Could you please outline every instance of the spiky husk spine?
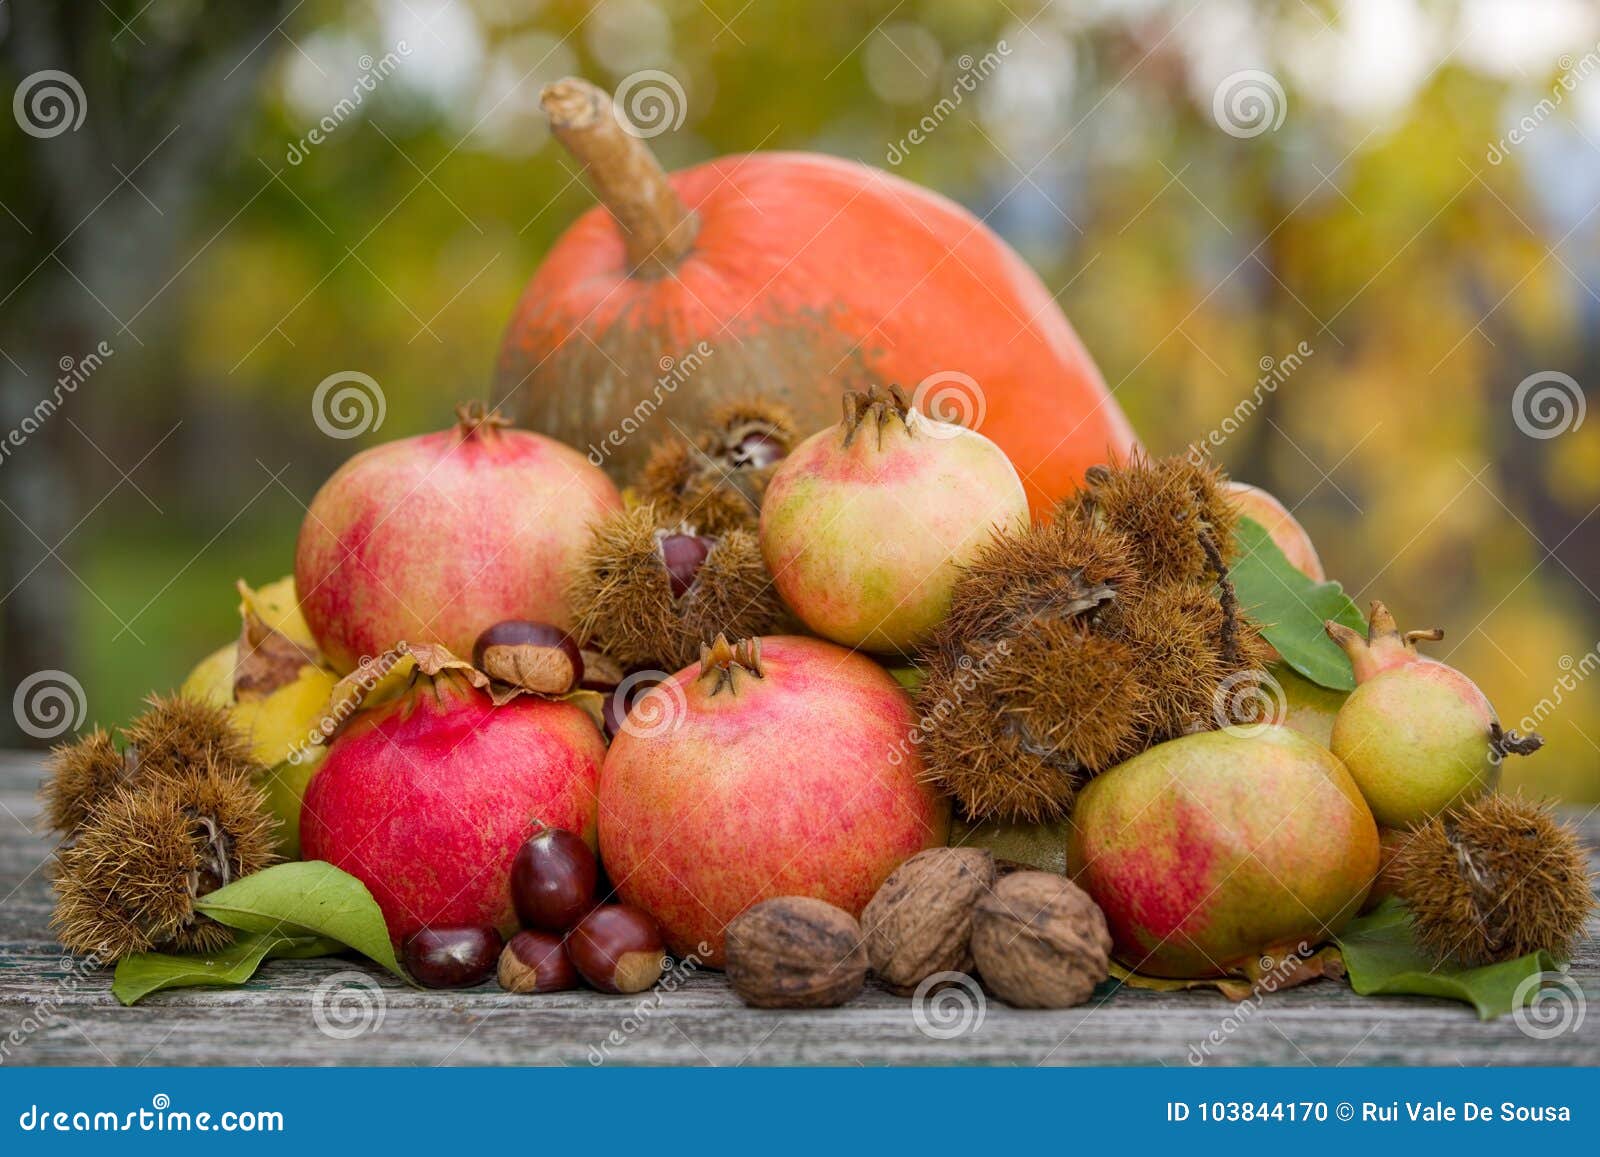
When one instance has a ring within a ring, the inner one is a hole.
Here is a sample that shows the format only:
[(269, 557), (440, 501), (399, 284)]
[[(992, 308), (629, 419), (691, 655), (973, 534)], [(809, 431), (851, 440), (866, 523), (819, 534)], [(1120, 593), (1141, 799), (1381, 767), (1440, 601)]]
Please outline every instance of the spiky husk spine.
[(1544, 948), (1559, 958), (1571, 957), (1595, 903), (1587, 853), (1571, 828), (1556, 821), (1547, 807), (1516, 797), (1492, 793), (1418, 826), (1396, 851), (1393, 867), (1397, 892), (1409, 908), (1417, 942), (1439, 961), (1454, 960), (1469, 966), (1513, 959)]
[(133, 777), (136, 765), (105, 730), (98, 728), (76, 741), (53, 747), (46, 761), (46, 777), (40, 790), (45, 822), (49, 829), (66, 837), (72, 836), (87, 822), (95, 807)]
[(918, 693), (924, 759), (930, 780), (955, 797), (970, 818), (1039, 821), (1066, 815), (1078, 784), (1157, 743), (1188, 733), (1251, 720), (1231, 719), (1230, 681), (1262, 670), (1272, 654), (1257, 632), (1238, 615), (1226, 571), (1234, 518), (1219, 471), (1185, 458), (1151, 459), (1140, 456), (1123, 468), (1092, 470), (1088, 490), (1064, 503), (1053, 523), (997, 537), (965, 569), (955, 588), (951, 613), (922, 656), (927, 678)]
[(49, 827), (68, 840), (90, 821), (97, 807), (121, 787), (132, 788), (153, 778), (173, 775), (210, 762), (245, 774), (255, 769), (245, 736), (235, 727), (226, 708), (180, 695), (149, 697), (146, 710), (122, 731), (123, 742), (120, 747), (109, 733), (98, 728), (80, 740), (54, 748), (47, 762), (47, 775), (40, 793)]
[(120, 786), (99, 806), (74, 843), (59, 854), (55, 878), (57, 901), (51, 923), (64, 947), (106, 963), (157, 948), (178, 951), (211, 951), (228, 944), (232, 933), (197, 912), (195, 899), (270, 864), (274, 859), (272, 832), (274, 822), (266, 812), (263, 794), (246, 773), (215, 758), (157, 776), (134, 787)]
[(702, 644), (722, 632), (734, 637), (750, 637), (776, 633), (786, 618), (762, 557), (756, 537), (746, 529), (728, 529), (719, 535), (687, 592), (675, 598), (659, 546), (660, 535), (681, 530), (692, 534), (695, 529), (664, 522), (654, 505), (645, 504), (609, 516), (596, 526), (590, 545), (568, 589), (581, 644), (599, 649), (627, 668), (655, 668), (671, 673), (695, 662)]
[(664, 523), (686, 522), (713, 536), (735, 529), (756, 531), (762, 497), (777, 464), (755, 465), (739, 449), (750, 438), (766, 439), (778, 450), (780, 459), (793, 447), (797, 436), (792, 416), (786, 408), (753, 395), (727, 403), (714, 410), (708, 423), (693, 439), (674, 438), (655, 444), (636, 487), (642, 501), (653, 504)]

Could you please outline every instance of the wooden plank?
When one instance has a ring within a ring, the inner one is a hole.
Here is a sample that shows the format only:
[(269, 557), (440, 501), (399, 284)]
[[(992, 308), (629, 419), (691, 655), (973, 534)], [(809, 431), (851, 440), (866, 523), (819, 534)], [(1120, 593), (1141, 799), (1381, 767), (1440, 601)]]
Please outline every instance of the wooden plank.
[[(38, 761), (33, 756), (0, 756), (0, 1064), (420, 1064), (590, 1064), (1001, 1064), (1323, 1065), (1376, 1064), (1600, 1064), (1600, 951), (1591, 938), (1571, 969), (1592, 1009), (1579, 1029), (1545, 1041), (1528, 1036), (1509, 1017), (1484, 1025), (1457, 1003), (1409, 998), (1363, 999), (1341, 984), (1323, 982), (1237, 1006), (1212, 993), (1160, 994), (1107, 986), (1085, 1007), (1059, 1012), (1018, 1011), (988, 1000), (972, 1030), (945, 1040), (920, 1029), (908, 1002), (874, 985), (844, 1009), (809, 1012), (758, 1012), (742, 1008), (716, 973), (689, 974), (673, 991), (620, 998), (585, 992), (514, 998), (491, 987), (464, 993), (416, 991), (358, 960), (273, 962), (240, 990), (187, 990), (159, 995), (130, 1010), (119, 1006), (109, 994), (109, 973), (86, 972), (48, 934), (50, 842), (36, 832)], [(1600, 844), (1600, 817), (1589, 816), (1584, 827), (1592, 845)]]

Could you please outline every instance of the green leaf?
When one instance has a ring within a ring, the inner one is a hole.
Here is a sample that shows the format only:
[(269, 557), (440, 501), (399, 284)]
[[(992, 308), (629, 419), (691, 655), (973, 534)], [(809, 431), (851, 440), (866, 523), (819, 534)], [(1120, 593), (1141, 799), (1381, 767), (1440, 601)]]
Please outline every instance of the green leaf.
[(303, 958), (327, 955), (343, 950), (341, 944), (328, 938), (241, 933), (225, 949), (206, 955), (172, 955), (156, 952), (141, 953), (123, 959), (116, 966), (111, 992), (123, 1005), (131, 1005), (148, 995), (169, 988), (200, 986), (237, 986), (249, 981), (264, 960), (275, 958)]
[(1461, 1001), (1473, 1005), (1481, 1019), (1488, 1020), (1503, 1015), (1530, 999), (1539, 986), (1528, 979), (1557, 968), (1557, 961), (1543, 950), (1510, 961), (1474, 968), (1435, 964), (1416, 944), (1405, 905), (1391, 897), (1371, 913), (1353, 920), (1338, 938), (1352, 987), (1361, 995), (1400, 994), (1433, 996)]
[(363, 883), (322, 860), (286, 863), (267, 868), (201, 897), (194, 906), (204, 914), (229, 927), (261, 935), (326, 937), (356, 950), (403, 979), (408, 979), (397, 961), (381, 910)]
[(906, 692), (914, 694), (920, 689), (926, 678), (925, 672), (921, 667), (914, 665), (906, 665), (887, 668), (889, 672)]
[(1293, 567), (1262, 525), (1249, 518), (1241, 518), (1234, 533), (1235, 559), (1229, 571), (1242, 611), (1260, 627), (1263, 634), (1293, 669), (1324, 688), (1349, 691), (1355, 686), (1349, 658), (1326, 634), (1323, 623), (1329, 618), (1365, 633), (1365, 618), (1336, 581), (1317, 582)]

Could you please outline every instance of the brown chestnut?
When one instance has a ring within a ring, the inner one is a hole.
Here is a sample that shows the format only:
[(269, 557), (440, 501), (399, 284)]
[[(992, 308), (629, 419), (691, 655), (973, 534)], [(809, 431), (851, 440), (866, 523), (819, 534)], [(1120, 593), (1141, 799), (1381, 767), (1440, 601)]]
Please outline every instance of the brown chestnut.
[(513, 993), (542, 993), (568, 990), (577, 987), (579, 979), (559, 935), (538, 931), (523, 931), (513, 936), (506, 944), (499, 958), (497, 977), (500, 988)]
[(445, 928), (424, 928), (407, 937), (402, 945), (402, 959), (408, 973), (421, 985), (432, 988), (461, 988), (477, 986), (494, 975), (503, 944), (499, 931), (491, 927), (449, 927)]
[(560, 695), (571, 691), (583, 679), (584, 665), (580, 649), (572, 638), (555, 626), (524, 620), (506, 620), (488, 627), (478, 637), (473, 648), (472, 664), (494, 679), (539, 694)]
[(513, 861), (510, 877), (511, 896), (520, 921), (524, 926), (551, 932), (564, 932), (574, 926), (593, 906), (598, 870), (595, 855), (581, 837), (569, 831), (547, 828), (527, 840), (519, 849)]
[(685, 533), (664, 533), (657, 531), (657, 548), (668, 574), (671, 592), (674, 598), (680, 598), (690, 589), (716, 542), (715, 538)]
[(567, 947), (572, 963), (587, 982), (597, 990), (610, 993), (637, 993), (653, 986), (665, 970), (666, 960), (662, 934), (655, 920), (643, 910), (624, 903), (595, 908), (568, 934)]

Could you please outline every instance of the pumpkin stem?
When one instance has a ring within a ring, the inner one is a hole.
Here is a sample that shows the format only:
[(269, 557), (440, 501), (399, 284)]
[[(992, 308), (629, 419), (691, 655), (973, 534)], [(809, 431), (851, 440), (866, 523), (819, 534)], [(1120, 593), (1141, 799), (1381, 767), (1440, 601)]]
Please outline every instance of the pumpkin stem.
[(621, 230), (632, 275), (646, 278), (668, 275), (692, 246), (699, 230), (699, 218), (681, 202), (646, 142), (626, 129), (616, 114), (609, 94), (581, 78), (567, 78), (544, 87), (540, 103), (559, 142), (585, 166), (588, 181)]

